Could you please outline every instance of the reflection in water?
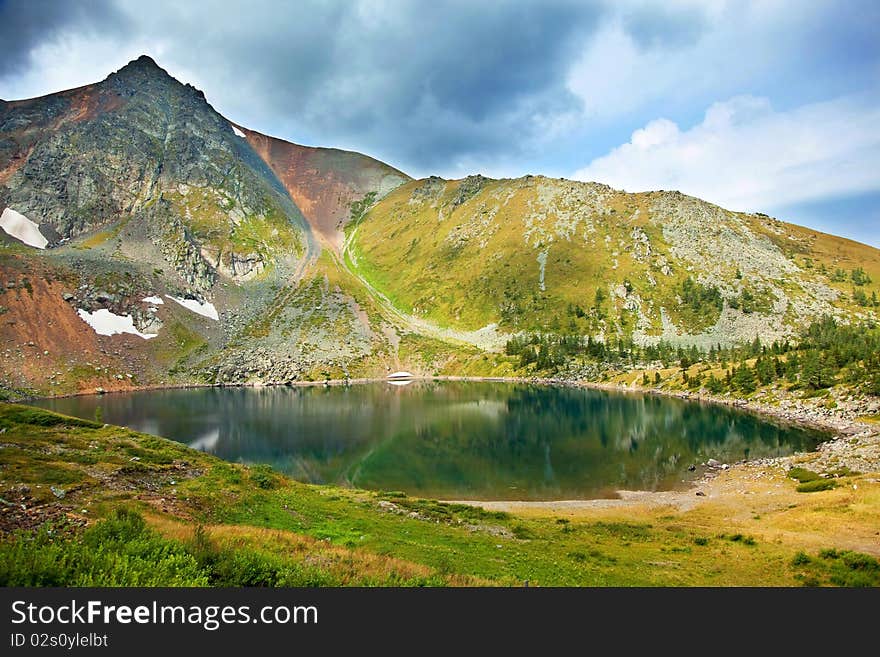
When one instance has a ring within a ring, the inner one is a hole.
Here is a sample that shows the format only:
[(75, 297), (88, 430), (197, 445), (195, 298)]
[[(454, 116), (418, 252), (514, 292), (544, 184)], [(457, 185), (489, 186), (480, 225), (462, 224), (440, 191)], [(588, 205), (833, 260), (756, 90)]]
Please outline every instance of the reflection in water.
[(677, 487), (691, 475), (686, 468), (713, 458), (724, 461), (782, 455), (813, 448), (825, 436), (813, 430), (780, 426), (729, 408), (662, 397), (573, 388), (475, 382), (409, 382), (408, 386), (393, 387), (383, 383), (341, 387), (170, 390), (38, 401), (38, 405), (81, 417), (93, 417), (99, 405), (105, 421), (172, 438), (231, 461), (267, 463), (299, 480), (406, 492), (431, 497), (469, 499), (549, 499), (603, 497), (618, 489), (656, 490)]
[(188, 443), (190, 448), (206, 452), (214, 452), (220, 439), (220, 429), (218, 427), (208, 431), (203, 435)]

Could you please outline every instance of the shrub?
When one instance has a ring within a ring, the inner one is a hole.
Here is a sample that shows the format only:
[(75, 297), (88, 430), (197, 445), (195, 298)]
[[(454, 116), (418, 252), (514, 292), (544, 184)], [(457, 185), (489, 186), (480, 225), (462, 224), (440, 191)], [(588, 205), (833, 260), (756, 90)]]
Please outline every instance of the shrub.
[(531, 529), (526, 526), (521, 524), (517, 524), (512, 527), (512, 532), (514, 536), (518, 539), (523, 540), (534, 538), (534, 534)]
[(797, 492), (808, 493), (829, 490), (834, 488), (838, 485), (833, 480), (829, 479), (819, 479), (800, 484), (796, 488)]
[(60, 529), (58, 525), (46, 525), (36, 532), (20, 532), (0, 543), (0, 586), (206, 586), (208, 579), (195, 560), (181, 544), (162, 538), (149, 529), (140, 515), (123, 509), (81, 533), (59, 539)]
[(260, 464), (262, 465), (255, 465), (250, 467), (250, 478), (253, 483), (260, 488), (265, 489), (269, 489), (274, 488), (277, 484), (277, 477), (270, 466)]
[(796, 480), (800, 483), (805, 483), (819, 479), (821, 477), (816, 473), (807, 469), (799, 467), (793, 467), (787, 473), (789, 477)]
[(803, 551), (799, 551), (793, 558), (791, 562), (791, 566), (803, 566), (809, 564), (811, 561), (810, 557)]

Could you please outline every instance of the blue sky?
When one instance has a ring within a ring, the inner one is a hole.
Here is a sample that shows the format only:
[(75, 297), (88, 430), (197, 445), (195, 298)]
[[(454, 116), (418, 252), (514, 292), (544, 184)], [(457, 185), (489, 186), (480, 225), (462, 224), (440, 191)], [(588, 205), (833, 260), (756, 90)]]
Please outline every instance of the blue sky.
[(244, 125), (300, 143), (349, 148), (374, 155), (414, 175), (456, 177), (478, 172), (497, 177), (534, 173), (605, 182), (626, 190), (677, 189), (737, 210), (757, 211), (880, 246), (880, 7), (877, 1), (688, 1), (401, 2), (378, 0), (297, 3), (152, 0), (148, 11), (136, 0), (67, 1), (0, 0), (0, 98), (9, 99), (36, 96), (98, 80), (145, 52), (176, 77), (200, 88), (219, 112)]

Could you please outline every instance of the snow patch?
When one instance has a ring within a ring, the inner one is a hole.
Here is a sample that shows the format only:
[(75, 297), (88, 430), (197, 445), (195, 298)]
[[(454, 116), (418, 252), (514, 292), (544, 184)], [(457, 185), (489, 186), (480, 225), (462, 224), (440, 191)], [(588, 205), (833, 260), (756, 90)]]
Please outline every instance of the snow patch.
[(246, 138), (246, 135), (238, 128), (233, 124), (230, 124), (235, 135), (242, 138)]
[(80, 318), (84, 321), (99, 335), (111, 336), (117, 334), (128, 333), (146, 339), (156, 338), (158, 334), (149, 334), (140, 332), (134, 325), (133, 319), (131, 315), (120, 316), (113, 313), (106, 309), (100, 309), (91, 313), (80, 308), (77, 312)]
[(156, 296), (149, 296), (142, 299), (143, 302), (155, 305), (164, 305), (164, 301), (160, 297)]
[(8, 207), (5, 208), (0, 216), (0, 228), (9, 235), (32, 247), (43, 249), (47, 246), (48, 241), (39, 230), (38, 225), (23, 215)]
[(219, 315), (214, 305), (210, 302), (200, 303), (197, 300), (180, 298), (165, 294), (165, 296), (191, 311), (195, 313), (216, 321), (219, 321)]

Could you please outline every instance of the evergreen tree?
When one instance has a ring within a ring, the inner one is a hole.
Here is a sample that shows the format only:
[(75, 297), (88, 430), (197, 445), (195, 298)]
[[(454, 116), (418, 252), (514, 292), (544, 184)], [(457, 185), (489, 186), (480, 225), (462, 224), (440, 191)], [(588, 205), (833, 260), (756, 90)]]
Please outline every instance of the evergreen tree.
[(776, 370), (772, 360), (762, 356), (756, 361), (755, 368), (758, 379), (762, 385), (769, 385), (776, 377)]
[(733, 375), (733, 384), (737, 389), (745, 394), (750, 394), (756, 390), (756, 379), (753, 371), (744, 361), (736, 370)]
[(711, 374), (706, 383), (706, 387), (708, 391), (712, 394), (719, 394), (723, 391), (725, 386), (723, 381), (715, 377), (714, 374)]

